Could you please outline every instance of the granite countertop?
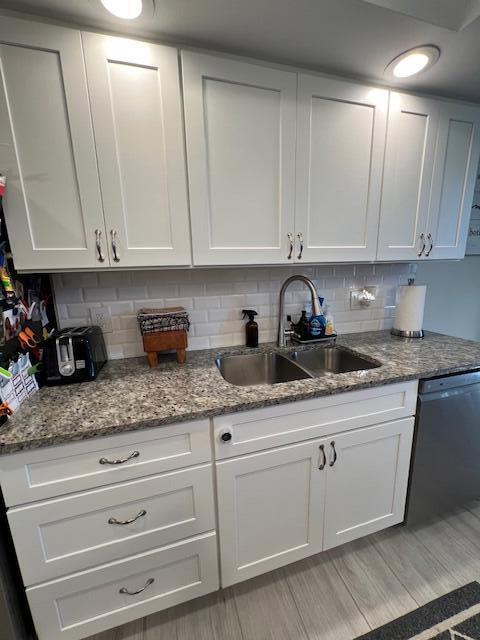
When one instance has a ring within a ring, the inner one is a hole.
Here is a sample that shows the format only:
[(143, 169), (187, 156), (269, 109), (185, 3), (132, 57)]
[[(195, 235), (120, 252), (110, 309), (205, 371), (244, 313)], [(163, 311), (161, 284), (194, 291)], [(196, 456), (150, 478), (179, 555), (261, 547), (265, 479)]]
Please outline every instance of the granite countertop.
[(428, 332), (423, 340), (407, 340), (394, 337), (387, 331), (345, 334), (337, 339), (337, 344), (379, 361), (382, 365), (375, 369), (339, 374), (327, 374), (321, 377), (279, 384), (245, 387), (233, 386), (224, 380), (214, 363), (216, 355), (277, 350), (274, 344), (262, 345), (258, 350), (234, 348), (189, 352), (186, 365), (179, 365), (170, 359), (163, 362), (156, 368), (150, 369), (143, 357), (108, 362), (94, 382), (45, 388), (24, 403), (0, 430), (0, 455), (57, 444), (188, 420), (202, 418), (370, 387), (480, 368), (480, 343)]

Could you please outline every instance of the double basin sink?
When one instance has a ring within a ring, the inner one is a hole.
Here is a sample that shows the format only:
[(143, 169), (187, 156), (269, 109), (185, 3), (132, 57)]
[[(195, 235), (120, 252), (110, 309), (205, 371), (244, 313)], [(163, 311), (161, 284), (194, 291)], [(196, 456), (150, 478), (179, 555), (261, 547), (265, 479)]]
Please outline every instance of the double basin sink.
[(275, 352), (225, 356), (216, 359), (216, 364), (225, 380), (236, 386), (250, 386), (262, 384), (274, 384), (322, 376), (329, 373), (336, 374), (370, 369), (379, 367), (380, 363), (372, 360), (368, 360), (346, 349), (336, 346), (328, 346), (309, 350), (295, 350), (287, 354), (283, 354)]

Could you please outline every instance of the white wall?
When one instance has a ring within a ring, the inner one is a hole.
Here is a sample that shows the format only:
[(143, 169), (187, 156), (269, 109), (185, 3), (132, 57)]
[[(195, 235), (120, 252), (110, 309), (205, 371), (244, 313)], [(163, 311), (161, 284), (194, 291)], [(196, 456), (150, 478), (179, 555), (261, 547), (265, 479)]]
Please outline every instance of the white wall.
[[(293, 273), (301, 273), (311, 278), (334, 312), (336, 327), (339, 333), (382, 329), (392, 327), (396, 286), (406, 283), (413, 267), (407, 264), (384, 264), (380, 265), (332, 265), (305, 267), (260, 267), (83, 273), (56, 274), (52, 276), (59, 320), (61, 327), (90, 324), (89, 307), (106, 306), (110, 308), (113, 320), (113, 332), (105, 335), (110, 358), (133, 357), (144, 353), (135, 315), (141, 307), (183, 306), (188, 310), (192, 324), (189, 335), (189, 346), (192, 350), (245, 344), (244, 323), (241, 318), (241, 308), (255, 308), (259, 313), (260, 343), (276, 340), (278, 316), (278, 296), (282, 282)], [(367, 285), (378, 285), (378, 299), (370, 309), (351, 311), (349, 307), (350, 288), (356, 289)], [(287, 293), (286, 314), (292, 314), (295, 321), (309, 301), (309, 292), (300, 284), (291, 287)]]
[(480, 340), (480, 256), (467, 256), (464, 260), (457, 262), (443, 262), (419, 263), (417, 269), (416, 284), (427, 284), (427, 291), (424, 322), (424, 328), (468, 339)]

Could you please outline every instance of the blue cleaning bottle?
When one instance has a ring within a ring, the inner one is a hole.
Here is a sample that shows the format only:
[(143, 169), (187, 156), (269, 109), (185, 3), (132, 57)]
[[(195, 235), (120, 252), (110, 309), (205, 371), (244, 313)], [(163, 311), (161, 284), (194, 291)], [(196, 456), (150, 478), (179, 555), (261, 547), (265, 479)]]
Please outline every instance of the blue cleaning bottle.
[(326, 332), (326, 319), (323, 313), (322, 306), (325, 298), (319, 297), (320, 307), (321, 311), (320, 315), (312, 315), (309, 321), (309, 330), (310, 338), (316, 339), (320, 338), (324, 336)]

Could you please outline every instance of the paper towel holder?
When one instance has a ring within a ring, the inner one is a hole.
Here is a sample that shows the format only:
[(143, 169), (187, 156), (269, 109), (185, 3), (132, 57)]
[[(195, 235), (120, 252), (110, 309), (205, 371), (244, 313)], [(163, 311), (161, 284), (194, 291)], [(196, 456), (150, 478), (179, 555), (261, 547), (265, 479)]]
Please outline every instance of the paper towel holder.
[[(407, 338), (416, 338), (416, 339), (424, 337), (424, 333), (423, 329), (413, 331), (405, 330), (400, 330), (393, 327), (391, 330), (391, 334), (398, 337)], [(415, 279), (413, 278), (408, 278), (408, 285), (410, 286), (414, 285)]]

